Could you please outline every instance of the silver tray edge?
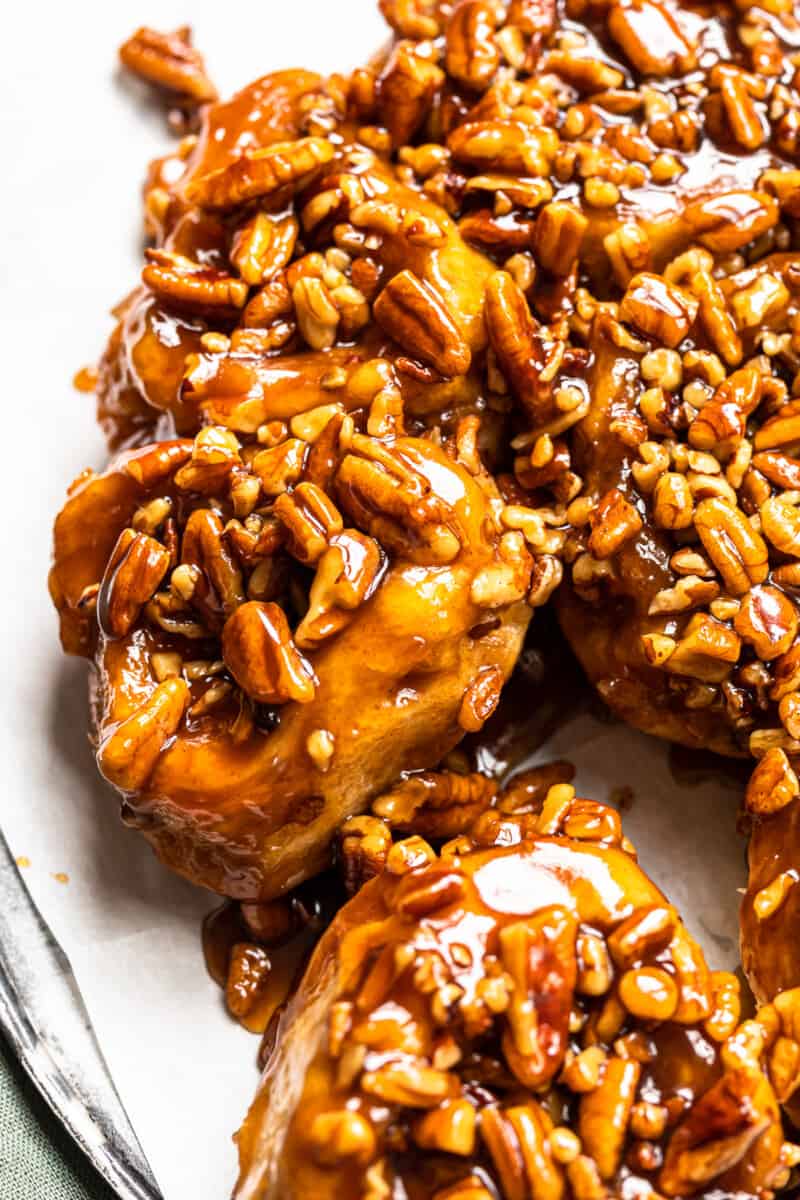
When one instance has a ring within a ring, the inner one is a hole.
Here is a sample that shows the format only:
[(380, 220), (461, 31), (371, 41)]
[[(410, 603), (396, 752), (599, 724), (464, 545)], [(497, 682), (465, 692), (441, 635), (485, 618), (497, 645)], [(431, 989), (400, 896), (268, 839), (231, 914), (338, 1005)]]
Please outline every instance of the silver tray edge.
[(29, 1078), (61, 1124), (121, 1200), (164, 1200), (119, 1098), (100, 1049), (68, 959), (34, 904), (0, 829), (0, 1027)]

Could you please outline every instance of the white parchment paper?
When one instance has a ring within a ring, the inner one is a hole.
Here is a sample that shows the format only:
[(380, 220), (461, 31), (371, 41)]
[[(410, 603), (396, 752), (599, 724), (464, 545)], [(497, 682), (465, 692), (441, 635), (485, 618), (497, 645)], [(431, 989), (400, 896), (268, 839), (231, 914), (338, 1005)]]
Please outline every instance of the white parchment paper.
[[(142, 105), (140, 88), (116, 76), (115, 48), (138, 23), (171, 28), (190, 19), (219, 88), (227, 93), (267, 70), (295, 65), (331, 71), (366, 60), (386, 36), (374, 0), (262, 0), (260, 4), (119, 0), (103, 6), (14, 4), (4, 15), (0, 54), (0, 133), (3, 161), (1, 262), (2, 312), (2, 562), (3, 745), (0, 822), (15, 855), (29, 859), (24, 879), (72, 965), (121, 1097), (167, 1200), (219, 1200), (229, 1194), (236, 1171), (231, 1139), (256, 1085), (256, 1040), (226, 1019), (217, 989), (206, 977), (199, 938), (200, 919), (214, 902), (159, 867), (143, 840), (119, 825), (116, 799), (96, 775), (86, 739), (85, 665), (61, 658), (46, 588), (51, 521), (68, 483), (85, 465), (102, 466), (105, 458), (90, 400), (71, 391), (70, 378), (79, 366), (96, 358), (111, 324), (105, 313), (135, 282), (139, 261), (139, 188), (147, 160), (170, 143), (160, 111)], [(566, 722), (538, 758), (568, 757), (577, 764), (580, 791), (604, 800), (618, 787), (634, 788), (626, 825), (645, 865), (683, 911), (716, 967), (736, 963), (736, 889), (743, 881), (743, 846), (733, 830), (738, 790), (716, 771), (678, 786), (665, 746), (583, 713)]]

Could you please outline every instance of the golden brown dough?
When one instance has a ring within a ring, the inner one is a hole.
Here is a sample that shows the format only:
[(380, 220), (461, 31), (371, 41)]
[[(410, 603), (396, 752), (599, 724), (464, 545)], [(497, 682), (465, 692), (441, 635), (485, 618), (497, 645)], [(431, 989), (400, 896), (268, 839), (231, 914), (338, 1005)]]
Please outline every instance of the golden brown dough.
[(472, 1200), (641, 1195), (677, 1196), (735, 1194), (765, 1197), (785, 1184), (798, 1150), (784, 1141), (769, 1072), (787, 1044), (799, 1051), (792, 1019), (798, 1003), (794, 994), (739, 1025), (738, 981), (726, 972), (710, 972), (674, 909), (643, 873), (612, 809), (575, 797), (574, 788), (563, 784), (551, 788), (539, 812), (516, 817), (490, 811), (466, 834), (445, 845), (438, 857), (418, 835), (393, 845), (382, 872), (343, 908), (317, 947), (301, 987), (281, 1021), (259, 1093), (238, 1136), (241, 1166), (236, 1200), (295, 1200), (402, 1195), (410, 1200)]

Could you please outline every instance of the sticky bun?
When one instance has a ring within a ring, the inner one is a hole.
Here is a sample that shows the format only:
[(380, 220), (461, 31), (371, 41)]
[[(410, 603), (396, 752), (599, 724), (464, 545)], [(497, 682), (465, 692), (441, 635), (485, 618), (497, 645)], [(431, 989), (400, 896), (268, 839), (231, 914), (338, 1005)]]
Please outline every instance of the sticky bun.
[[(630, 285), (618, 309), (587, 301), (585, 314), (593, 359), (590, 375), (591, 407), (573, 439), (573, 458), (585, 488), (567, 513), (581, 533), (560, 605), (561, 623), (589, 676), (613, 711), (640, 728), (686, 744), (727, 754), (761, 754), (772, 746), (792, 747), (800, 726), (795, 722), (798, 614), (796, 602), (800, 546), (791, 532), (798, 520), (792, 451), (794, 327), (797, 314), (798, 260), (790, 255), (773, 255), (716, 280), (712, 255), (697, 247), (674, 259), (663, 276), (639, 276)], [(716, 297), (714, 316), (700, 295), (708, 283)], [(680, 295), (688, 305), (682, 316), (669, 302)], [(775, 298), (765, 307), (757, 299), (768, 292)], [(719, 339), (733, 338), (727, 352)]]
[(125, 453), (103, 474), (80, 480), (56, 523), (51, 592), (60, 611), (66, 648), (94, 657), (93, 702), (98, 763), (104, 776), (125, 794), (125, 818), (143, 831), (166, 862), (199, 883), (230, 896), (252, 900), (276, 894), (325, 867), (335, 827), (406, 771), (434, 765), (467, 730), (477, 730), (497, 705), (502, 685), (516, 660), (529, 617), (530, 562), (520, 533), (503, 528), (504, 507), (488, 474), (474, 475), (429, 439), (377, 439), (334, 417), (313, 444), (297, 437), (271, 447), (242, 446), (230, 430), (208, 426), (193, 440), (180, 438)]
[(738, 980), (730, 973), (711, 971), (675, 910), (643, 872), (613, 810), (576, 796), (571, 785), (557, 784), (535, 811), (511, 815), (488, 809), (471, 830), (444, 844), (438, 855), (419, 834), (391, 845), (382, 870), (343, 907), (318, 945), (303, 981), (279, 1025), (260, 1090), (238, 1137), (241, 1165), (236, 1200), (401, 1196), (410, 1200), (522, 1200), (526, 1197), (687, 1196), (766, 1196), (785, 1184), (798, 1149), (784, 1141), (778, 1105), (797, 1085), (797, 993), (785, 993), (751, 1020), (740, 1021)]

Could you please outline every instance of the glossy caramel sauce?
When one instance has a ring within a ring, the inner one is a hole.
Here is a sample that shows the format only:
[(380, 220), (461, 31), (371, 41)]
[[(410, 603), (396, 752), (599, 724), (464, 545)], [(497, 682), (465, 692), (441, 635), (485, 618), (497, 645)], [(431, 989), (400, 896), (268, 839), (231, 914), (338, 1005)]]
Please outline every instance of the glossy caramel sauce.
[(470, 768), (504, 780), (524, 766), (534, 752), (553, 736), (557, 729), (584, 710), (602, 711), (577, 662), (560, 631), (552, 611), (548, 608), (537, 613), (514, 671), (504, 689), (497, 710), (478, 733), (467, 737), (459, 748), (469, 756)]
[[(297, 913), (298, 927), (277, 943), (263, 946), (270, 965), (265, 980), (253, 997), (247, 1011), (236, 1015), (235, 1019), (250, 1032), (263, 1036), (297, 987), (314, 946), (346, 898), (340, 880), (335, 872), (329, 871), (297, 889), (289, 903)], [(247, 943), (256, 944), (253, 930), (244, 919), (241, 905), (233, 901), (226, 901), (206, 915), (202, 927), (202, 945), (206, 967), (211, 978), (225, 991), (228, 986), (232, 952), (235, 946)]]

